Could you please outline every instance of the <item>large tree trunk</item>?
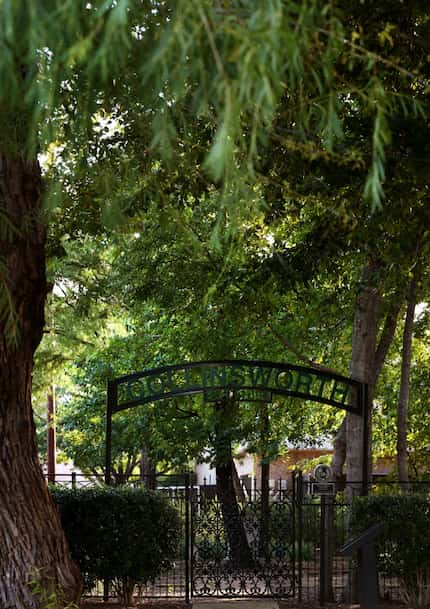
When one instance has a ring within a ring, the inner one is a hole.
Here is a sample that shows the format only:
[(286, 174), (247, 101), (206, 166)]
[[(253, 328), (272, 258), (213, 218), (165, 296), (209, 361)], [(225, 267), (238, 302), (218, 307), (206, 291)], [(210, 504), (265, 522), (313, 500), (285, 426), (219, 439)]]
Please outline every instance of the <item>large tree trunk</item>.
[(2, 317), (0, 321), (0, 528), (0, 604), (1, 608), (34, 609), (40, 605), (29, 583), (30, 578), (36, 578), (47, 591), (57, 590), (65, 601), (75, 600), (79, 595), (81, 586), (78, 570), (72, 562), (57, 510), (49, 494), (39, 465), (31, 403), (33, 354), (42, 336), (44, 320), (44, 304), (47, 291), (45, 273), (45, 229), (41, 221), (40, 196), (41, 188), (40, 169), (36, 161), (27, 161), (20, 159), (8, 159), (0, 154), (0, 208), (14, 228), (6, 232), (4, 224), (0, 236), (0, 286), (3, 304), (7, 293), (15, 309), (19, 332), (16, 345), (9, 340), (13, 325)]
[(398, 405), (397, 414), (397, 457), (398, 477), (400, 482), (404, 484), (403, 490), (408, 491), (407, 486), (409, 481), (408, 470), (407, 437), (408, 410), (410, 381), (410, 373), (412, 354), (412, 344), (414, 320), (417, 294), (417, 280), (414, 274), (409, 287), (408, 302), (404, 327), (403, 340), (401, 372), (401, 376)]

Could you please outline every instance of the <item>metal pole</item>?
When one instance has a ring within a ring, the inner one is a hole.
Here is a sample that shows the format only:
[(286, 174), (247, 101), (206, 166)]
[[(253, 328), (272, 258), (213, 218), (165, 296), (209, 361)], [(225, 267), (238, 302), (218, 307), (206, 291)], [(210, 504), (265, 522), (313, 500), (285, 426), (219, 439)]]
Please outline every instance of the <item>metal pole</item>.
[(111, 381), (108, 381), (107, 388), (107, 398), (106, 421), (106, 433), (105, 456), (105, 482), (107, 485), (111, 485), (111, 465), (112, 443), (112, 419), (113, 407), (116, 406), (117, 398), (117, 385), (112, 383)]
[(189, 473), (185, 475), (185, 600), (188, 605), (190, 602), (190, 475)]
[(364, 497), (368, 495), (369, 471), (369, 414), (370, 410), (368, 384), (363, 383), (360, 390), (362, 405), (362, 415), (363, 423), (362, 427), (363, 431), (362, 446), (362, 488), (361, 493)]
[(320, 606), (325, 606), (327, 585), (326, 578), (326, 562), (327, 558), (326, 553), (326, 536), (325, 532), (326, 514), (326, 497), (322, 494), (320, 501), (321, 501), (320, 508), (320, 600)]
[(303, 602), (302, 601), (302, 581), (303, 559), (303, 505), (304, 501), (303, 486), (303, 476), (302, 471), (299, 471), (298, 478), (297, 496), (298, 518), (298, 587), (299, 603)]
[(296, 504), (295, 481), (295, 472), (293, 469), (292, 476), (292, 496), (291, 500), (292, 518), (292, 568), (293, 574), (292, 581), (293, 593), (293, 597), (295, 597), (296, 589), (296, 534)]
[[(112, 443), (112, 419), (113, 407), (116, 406), (117, 400), (117, 385), (109, 381), (108, 380), (107, 389), (107, 398), (106, 421), (106, 435), (105, 458), (105, 481), (106, 485), (111, 485), (111, 465)], [(109, 580), (104, 578), (103, 585), (103, 598), (104, 602), (107, 602), (109, 598)]]

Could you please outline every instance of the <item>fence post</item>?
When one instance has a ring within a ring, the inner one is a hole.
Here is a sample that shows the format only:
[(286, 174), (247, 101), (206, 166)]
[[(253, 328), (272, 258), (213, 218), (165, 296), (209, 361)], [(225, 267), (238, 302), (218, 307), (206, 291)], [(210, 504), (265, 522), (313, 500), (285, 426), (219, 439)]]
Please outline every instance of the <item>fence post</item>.
[(303, 488), (303, 476), (302, 471), (299, 471), (297, 481), (297, 495), (296, 500), (298, 511), (298, 550), (297, 554), (298, 562), (298, 593), (299, 603), (303, 602), (302, 601), (302, 580), (303, 558), (303, 505), (304, 501)]
[(326, 532), (325, 528), (326, 522), (326, 496), (321, 494), (320, 503), (320, 572), (320, 605), (324, 607), (326, 600), (327, 581), (326, 574), (327, 551), (326, 542)]
[(292, 519), (292, 551), (293, 573), (292, 583), (293, 589), (293, 597), (295, 597), (296, 591), (296, 541), (297, 537), (296, 518), (296, 503), (295, 480), (295, 472), (293, 469), (292, 476), (292, 495), (291, 499)]
[(71, 476), (72, 480), (72, 489), (75, 490), (76, 488), (76, 472), (72, 472)]
[(339, 556), (349, 556), (358, 555), (359, 573), (359, 592), (361, 609), (373, 609), (377, 608), (378, 589), (376, 551), (375, 545), (376, 539), (384, 530), (386, 526), (384, 522), (380, 522), (370, 527), (364, 532), (353, 540), (347, 542), (343, 547), (338, 550)]
[(191, 503), (190, 494), (190, 472), (185, 475), (185, 599), (187, 606), (190, 602), (190, 501)]

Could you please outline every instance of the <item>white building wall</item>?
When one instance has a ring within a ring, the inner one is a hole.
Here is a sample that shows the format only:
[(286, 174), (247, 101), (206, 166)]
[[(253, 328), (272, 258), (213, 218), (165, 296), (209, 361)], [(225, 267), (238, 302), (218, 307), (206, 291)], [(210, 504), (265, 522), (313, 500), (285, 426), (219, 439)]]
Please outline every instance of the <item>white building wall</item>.
[(237, 459), (234, 460), (236, 465), (236, 467), (239, 477), (248, 475), (249, 476), (254, 476), (255, 472), (254, 471), (254, 455), (249, 455), (251, 454), (246, 453), (243, 458)]
[[(197, 485), (201, 485), (205, 484), (212, 485), (216, 484), (216, 472), (215, 468), (211, 468), (209, 463), (198, 463), (196, 466), (195, 471), (197, 479)], [(248, 475), (250, 476), (254, 476), (254, 456), (246, 453), (244, 456), (239, 459), (234, 459), (239, 477)]]

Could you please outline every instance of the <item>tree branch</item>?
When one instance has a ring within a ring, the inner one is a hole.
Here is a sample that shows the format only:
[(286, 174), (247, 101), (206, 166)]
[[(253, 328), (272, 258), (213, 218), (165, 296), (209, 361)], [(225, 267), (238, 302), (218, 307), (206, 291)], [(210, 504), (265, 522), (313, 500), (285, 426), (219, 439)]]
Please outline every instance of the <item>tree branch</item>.
[(295, 354), (297, 358), (308, 366), (322, 372), (325, 372), (329, 374), (339, 374), (339, 372), (333, 369), (319, 364), (309, 359), (304, 355), (283, 335), (275, 329), (268, 322), (267, 326), (273, 335), (290, 351)]
[(381, 370), (394, 336), (397, 324), (399, 314), (403, 299), (398, 292), (394, 296), (384, 322), (384, 326), (375, 352), (373, 373), (371, 380), (373, 386), (375, 386), (379, 377)]
[(188, 418), (199, 417), (199, 416), (196, 412), (192, 411), (188, 411), (183, 409), (178, 406), (175, 406), (175, 409), (179, 412), (183, 413), (183, 416), (179, 416), (176, 418), (182, 418), (180, 419)]

